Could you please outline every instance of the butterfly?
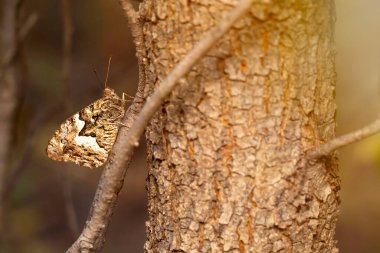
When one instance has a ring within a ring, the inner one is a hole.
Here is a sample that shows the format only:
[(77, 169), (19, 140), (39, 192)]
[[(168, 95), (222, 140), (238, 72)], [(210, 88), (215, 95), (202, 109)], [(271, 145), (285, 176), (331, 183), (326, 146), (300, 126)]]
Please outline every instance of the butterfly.
[(102, 166), (106, 161), (114, 143), (118, 132), (120, 118), (124, 116), (125, 110), (124, 106), (125, 102), (124, 97), (120, 98), (113, 89), (105, 87), (103, 97), (78, 112), (66, 120), (54, 134), (48, 144), (46, 151), (49, 158), (59, 161), (73, 162), (79, 165), (92, 168)]

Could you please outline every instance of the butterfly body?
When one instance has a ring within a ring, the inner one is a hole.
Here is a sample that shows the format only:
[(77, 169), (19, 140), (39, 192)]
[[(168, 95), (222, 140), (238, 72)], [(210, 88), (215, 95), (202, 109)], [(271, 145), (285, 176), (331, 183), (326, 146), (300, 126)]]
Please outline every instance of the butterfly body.
[(49, 158), (59, 161), (68, 161), (73, 162), (82, 166), (92, 167), (98, 167), (104, 164), (116, 138), (119, 126), (119, 122), (125, 111), (124, 106), (125, 101), (118, 96), (111, 88), (105, 88), (103, 97), (86, 107), (65, 121), (55, 133), (49, 142), (47, 149), (47, 154)]

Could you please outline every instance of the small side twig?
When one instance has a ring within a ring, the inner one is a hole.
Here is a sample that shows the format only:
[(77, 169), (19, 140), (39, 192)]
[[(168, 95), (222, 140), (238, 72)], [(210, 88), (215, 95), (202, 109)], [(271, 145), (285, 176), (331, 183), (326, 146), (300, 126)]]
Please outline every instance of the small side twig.
[(63, 53), (62, 68), (62, 76), (64, 88), (65, 100), (65, 104), (66, 110), (71, 111), (70, 87), (70, 83), (71, 61), (72, 41), (73, 33), (73, 27), (71, 13), (71, 4), (70, 0), (62, 0), (62, 10), (63, 32), (63, 50), (62, 55)]
[[(210, 30), (198, 44), (192, 49), (159, 86), (150, 98), (149, 97), (141, 110), (140, 104), (134, 102), (143, 94), (137, 94), (133, 103), (126, 113), (122, 122), (126, 127), (122, 127), (119, 131), (118, 135), (105, 167), (97, 189), (93, 203), (84, 229), (78, 239), (70, 248), (67, 252), (100, 252), (105, 242), (105, 233), (115, 206), (118, 194), (123, 184), (126, 172), (133, 153), (134, 147), (138, 146), (138, 141), (151, 117), (159, 108), (164, 99), (173, 90), (177, 83), (201, 58), (229, 29), (232, 25), (248, 11), (254, 0), (241, 0), (220, 22), (217, 26)], [(144, 87), (139, 87), (138, 92), (143, 90)], [(140, 111), (137, 116), (134, 113)]]
[(308, 152), (308, 159), (316, 159), (325, 156), (338, 149), (349, 145), (356, 142), (360, 141), (375, 134), (380, 133), (380, 119), (377, 120), (370, 124), (362, 128), (355, 131), (342, 136), (336, 138), (330, 141), (319, 146)]
[[(71, 65), (72, 61), (72, 54), (73, 28), (71, 10), (71, 0), (61, 0), (62, 8), (63, 39), (62, 62), (62, 80), (64, 91), (64, 102), (66, 111), (72, 111), (71, 95), (70, 88)], [(67, 224), (73, 238), (77, 237), (79, 233), (79, 226), (77, 220), (77, 214), (76, 214), (73, 200), (71, 184), (71, 176), (70, 171), (68, 168), (63, 171), (62, 176), (63, 177), (62, 184), (62, 188)]]
[(66, 215), (66, 218), (72, 237), (75, 238), (78, 236), (79, 232), (79, 227), (77, 219), (77, 214), (75, 210), (74, 201), (72, 191), (72, 186), (71, 181), (72, 179), (69, 168), (66, 168), (63, 172), (62, 190), (63, 192), (64, 203)]
[[(130, 26), (133, 39), (134, 39), (134, 43), (136, 47), (136, 56), (138, 61), (139, 77), (139, 81), (138, 88), (143, 89), (136, 93), (137, 100), (135, 102), (142, 104), (144, 101), (144, 91), (146, 80), (145, 69), (145, 65), (144, 63), (146, 58), (146, 54), (144, 42), (143, 31), (143, 22), (139, 12), (135, 10), (132, 4), (129, 0), (120, 0), (120, 3), (124, 11), (126, 17)], [(135, 112), (136, 115), (139, 112)]]
[(47, 111), (42, 108), (39, 108), (34, 115), (34, 116), (29, 125), (27, 132), (26, 132), (28, 137), (23, 145), (23, 149), (20, 153), (19, 159), (13, 162), (10, 171), (8, 176), (7, 174), (7, 180), (4, 185), (4, 192), (3, 194), (4, 198), (7, 198), (19, 179), (22, 174), (27, 168), (33, 148), (34, 143), (36, 138), (36, 133), (49, 114)]
[[(30, 32), (37, 22), (38, 18), (37, 14), (34, 13), (29, 15), (24, 23), (20, 28), (19, 34), (18, 35), (18, 39), (20, 42), (25, 40), (26, 38), (30, 33)], [(20, 47), (18, 45), (17, 47), (13, 47), (5, 52), (1, 60), (0, 76), (0, 80), (2, 79), (4, 72), (5, 68), (16, 58), (17, 54), (18, 51)]]
[[(46, 113), (44, 110), (40, 109), (36, 115), (35, 114), (32, 121), (30, 124), (29, 129), (27, 132), (28, 137), (23, 145), (23, 149), (20, 153), (19, 159), (12, 161), (11, 168), (9, 171), (6, 182), (4, 182), (3, 190), (3, 197), (6, 199), (16, 183), (19, 177), (23, 172), (25, 170), (30, 158), (33, 143), (35, 139), (35, 134), (36, 130), (44, 120)], [(38, 15), (32, 12), (26, 19), (21, 26), (19, 32), (18, 36), (20, 41), (24, 40), (30, 32), (36, 23), (38, 19)], [(6, 69), (12, 62), (17, 56), (17, 52), (20, 48), (18, 45), (17, 47), (13, 47), (6, 52), (1, 60), (0, 76), (0, 80), (1, 80)], [(16, 5), (20, 9), (22, 1), (18, 1)]]
[(30, 34), (30, 32), (37, 22), (38, 20), (38, 15), (35, 13), (31, 13), (26, 19), (20, 29), (20, 39), (23, 40)]

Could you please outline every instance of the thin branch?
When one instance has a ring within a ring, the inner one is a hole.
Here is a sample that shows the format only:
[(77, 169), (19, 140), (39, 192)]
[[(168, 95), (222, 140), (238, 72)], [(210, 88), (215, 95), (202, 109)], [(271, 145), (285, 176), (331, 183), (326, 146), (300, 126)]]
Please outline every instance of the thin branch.
[[(39, 127), (41, 122), (44, 122), (43, 117), (44, 119), (46, 112), (42, 113), (43, 109), (40, 109), (36, 115), (34, 116), (32, 121), (27, 132), (28, 137), (25, 142), (19, 156), (16, 162), (13, 160), (9, 174), (6, 181), (3, 187), (3, 197), (6, 199), (16, 183), (17, 180), (24, 170), (29, 160), (32, 149), (32, 146), (35, 139), (35, 130)], [(26, 19), (19, 30), (18, 38), (21, 42), (27, 37), (32, 29), (35, 25), (38, 19), (38, 15), (32, 12)], [(13, 61), (17, 57), (17, 52), (20, 48), (18, 45), (17, 47), (13, 47), (6, 52), (5, 53), (1, 61), (0, 76), (0, 80), (5, 70)], [(21, 8), (22, 1), (18, 1), (15, 5), (17, 8)]]
[(33, 13), (29, 15), (24, 22), (25, 23), (21, 26), (19, 34), (20, 40), (25, 40), (25, 39), (30, 33), (30, 32), (37, 22), (38, 20), (38, 15), (35, 13)]
[(43, 122), (46, 122), (46, 119), (49, 113), (43, 108), (38, 108), (35, 113), (32, 120), (29, 124), (26, 134), (28, 137), (23, 145), (22, 151), (18, 153), (20, 154), (17, 160), (13, 162), (9, 175), (7, 175), (7, 180), (4, 185), (4, 190), (3, 194), (4, 198), (8, 198), (10, 193), (16, 184), (20, 176), (24, 171), (27, 167), (31, 154), (33, 150), (33, 146), (36, 138), (36, 133), (39, 128)]
[(59, 113), (62, 107), (62, 103), (58, 103), (55, 105), (47, 108), (46, 105), (40, 105), (33, 113), (33, 117), (29, 124), (28, 129), (26, 132), (27, 139), (23, 144), (22, 149), (17, 153), (21, 155), (19, 155), (17, 160), (12, 162), (10, 171), (7, 176), (7, 180), (4, 185), (4, 190), (3, 195), (5, 199), (9, 197), (9, 195), (23, 173), (27, 168), (33, 148), (35, 143), (37, 132), (40, 128), (43, 123), (47, 122), (50, 118)]
[(63, 49), (62, 72), (63, 86), (64, 84), (65, 104), (66, 110), (71, 111), (70, 85), (70, 80), (71, 64), (72, 58), (71, 60), (72, 43), (73, 31), (73, 27), (71, 13), (71, 4), (70, 0), (62, 0), (62, 9), (63, 31)]
[(144, 51), (145, 49), (143, 45), (143, 36), (141, 20), (142, 18), (139, 13), (139, 12), (135, 10), (132, 4), (129, 0), (120, 0), (120, 3), (124, 11), (126, 17), (130, 26), (132, 35), (134, 39), (134, 42), (136, 46), (136, 51), (137, 57), (138, 59), (142, 59), (145, 54)]
[[(30, 15), (29, 15), (25, 22), (24, 23), (21, 27), (18, 36), (19, 43), (20, 42), (26, 39), (26, 38), (30, 33), (30, 32), (35, 25), (38, 19), (38, 15), (34, 13)], [(7, 66), (11, 64), (14, 59), (16, 58), (18, 51), (21, 47), (17, 46), (9, 49), (10, 50), (5, 51), (3, 56), (1, 60), (0, 76), (0, 80), (3, 78), (4, 72)]]
[[(136, 56), (138, 61), (139, 77), (139, 81), (138, 88), (144, 89), (146, 81), (145, 68), (146, 52), (144, 43), (143, 28), (143, 21), (141, 16), (139, 12), (135, 10), (130, 0), (120, 0), (120, 3), (124, 11), (126, 17), (130, 26), (133, 39), (134, 39), (134, 43), (136, 47)], [(140, 106), (145, 101), (144, 96), (144, 90), (136, 93), (136, 102), (140, 103)], [(136, 115), (139, 112), (135, 112)]]
[[(0, 73), (0, 232), (4, 227), (4, 205), (5, 201), (4, 196), (4, 185), (6, 181), (6, 172), (8, 169), (10, 163), (11, 137), (15, 122), (14, 122), (16, 110), (19, 102), (18, 97), (20, 91), (21, 81), (23, 74), (20, 69), (21, 57), (12, 57), (13, 61), (6, 61), (5, 55), (1, 60)], [(2, 0), (2, 26), (1, 47), (0, 51), (5, 54), (8, 52), (17, 52), (20, 46), (19, 42), (19, 15), (22, 1), (18, 0)]]
[(347, 146), (351, 144), (362, 140), (373, 135), (380, 133), (380, 119), (377, 120), (370, 124), (362, 128), (355, 131), (342, 136), (336, 138), (328, 142), (323, 144), (308, 152), (309, 159), (316, 159), (328, 155), (332, 152), (340, 148)]
[[(144, 63), (145, 55), (145, 50), (143, 41), (142, 24), (136, 11), (133, 18), (127, 15), (128, 21), (131, 28), (136, 48), (136, 55), (138, 60), (139, 74), (139, 81), (137, 91), (134, 99), (131, 105), (125, 113), (122, 124), (127, 127), (121, 128), (119, 132), (112, 151), (111, 151), (99, 182), (97, 190), (84, 228), (80, 235), (70, 248), (66, 251), (67, 253), (86, 252), (100, 252), (103, 247), (105, 239), (105, 234), (107, 230), (117, 199), (119, 193), (123, 184), (125, 174), (132, 156), (132, 151), (129, 158), (126, 158), (124, 166), (114, 162), (121, 155), (119, 147), (123, 145), (123, 140), (126, 134), (142, 107), (144, 102), (145, 80), (145, 67)], [(124, 7), (131, 8), (127, 3)]]
[[(229, 29), (233, 25), (235, 21), (242, 17), (249, 9), (254, 0), (241, 0), (234, 9), (230, 11), (216, 27), (207, 32), (203, 39), (192, 49), (159, 86), (150, 98), (148, 98), (144, 106), (140, 111), (140, 104), (135, 103), (140, 96), (137, 94), (133, 103), (126, 113), (122, 123), (127, 127), (122, 127), (119, 131), (118, 135), (103, 172), (84, 230), (80, 236), (67, 252), (100, 252), (103, 247), (105, 240), (105, 234), (116, 203), (117, 197), (123, 184), (125, 175), (130, 161), (133, 154), (134, 147), (138, 146), (138, 141), (151, 117), (159, 108), (165, 97), (172, 91), (179, 80), (191, 70), (191, 69), (201, 58)], [(144, 87), (139, 87), (138, 92), (143, 92)], [(136, 116), (135, 112), (141, 112)]]
[[(66, 111), (72, 111), (72, 108), (70, 82), (72, 59), (73, 24), (72, 22), (71, 7), (71, 0), (61, 0), (62, 8), (62, 17), (63, 31), (62, 72), (62, 81), (64, 89), (64, 101)], [(67, 224), (73, 238), (77, 237), (79, 233), (79, 226), (77, 220), (77, 214), (76, 214), (73, 200), (71, 184), (71, 176), (70, 171), (67, 167), (63, 172), (62, 190), (64, 199), (64, 205), (65, 207)]]
[[(77, 220), (77, 215), (75, 209), (72, 191), (71, 180), (71, 173), (70, 175), (71, 170), (69, 168), (65, 168), (62, 175), (63, 179), (62, 183), (62, 187), (64, 202), (66, 214), (66, 218), (72, 237), (75, 238), (79, 235), (79, 226)], [(64, 166), (67, 167), (69, 166)]]
[[(17, 161), (12, 161), (11, 167), (9, 171), (9, 175), (7, 175), (6, 182), (4, 182), (3, 191), (2, 195), (6, 199), (16, 183), (17, 180), (24, 170), (26, 166), (29, 161), (33, 143), (35, 138), (35, 131), (43, 120), (46, 112), (41, 109), (34, 116), (27, 132), (28, 137), (23, 145), (22, 151), (18, 157)], [(23, 41), (27, 36), (36, 23), (38, 18), (37, 14), (33, 13), (28, 16), (21, 26), (19, 30), (17, 35), (19, 41)], [(6, 73), (6, 68), (12, 64), (13, 60), (15, 60), (17, 55), (17, 51), (20, 49), (20, 45), (15, 45), (5, 53), (1, 61), (2, 65), (0, 69), (0, 81), (2, 78), (4, 73)], [(17, 8), (21, 8), (22, 1), (18, 1), (15, 5)]]

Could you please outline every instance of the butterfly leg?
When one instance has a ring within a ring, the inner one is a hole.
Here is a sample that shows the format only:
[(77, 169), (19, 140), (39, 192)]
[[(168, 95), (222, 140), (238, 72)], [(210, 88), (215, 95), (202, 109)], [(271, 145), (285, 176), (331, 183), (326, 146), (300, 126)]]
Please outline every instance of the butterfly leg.
[(124, 92), (122, 94), (122, 99), (123, 101), (132, 102), (134, 98), (134, 97)]
[(115, 122), (115, 124), (116, 124), (120, 127), (129, 127), (127, 125), (122, 123), (123, 122)]
[[(128, 126), (120, 121), (116, 121), (114, 122), (104, 123), (110, 125), (115, 125), (119, 127), (128, 127)], [(120, 118), (119, 116), (118, 118)]]

